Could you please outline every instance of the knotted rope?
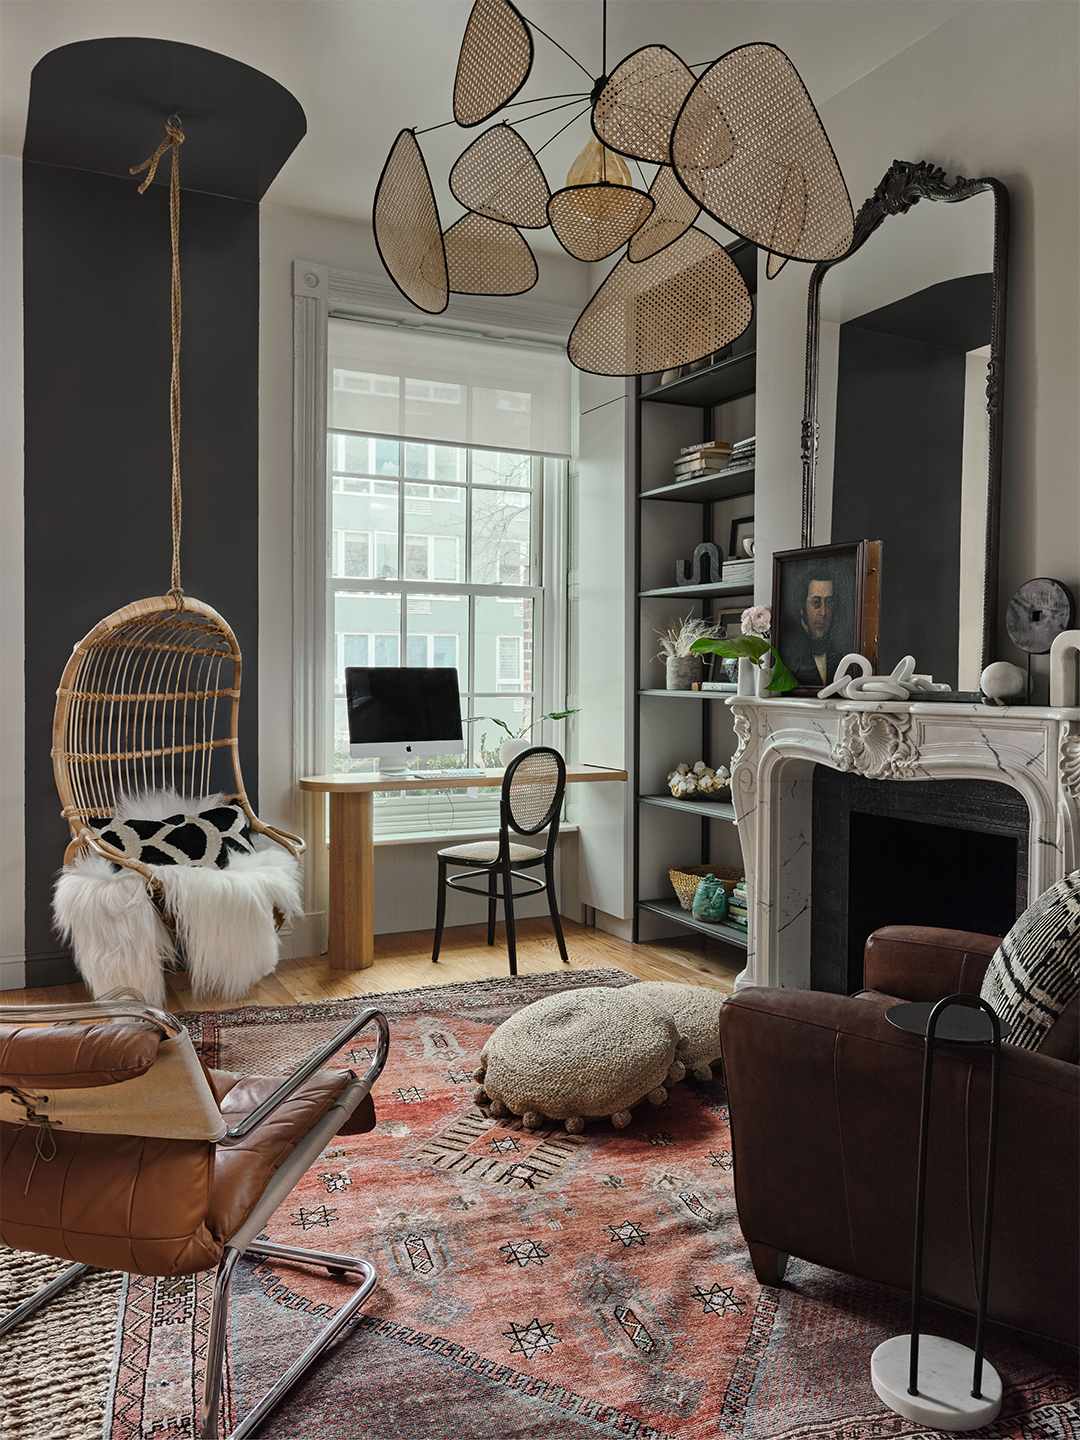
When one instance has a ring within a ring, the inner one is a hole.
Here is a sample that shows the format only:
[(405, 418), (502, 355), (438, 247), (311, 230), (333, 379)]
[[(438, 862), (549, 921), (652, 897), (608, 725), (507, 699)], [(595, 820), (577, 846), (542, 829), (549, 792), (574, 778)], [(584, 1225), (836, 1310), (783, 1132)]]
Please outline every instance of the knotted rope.
[(179, 254), (179, 218), (180, 196), (178, 152), (185, 138), (178, 116), (171, 116), (166, 125), (167, 135), (152, 156), (141, 164), (130, 168), (130, 173), (135, 175), (148, 168), (149, 172), (138, 188), (142, 195), (153, 181), (159, 161), (168, 149), (171, 160), (170, 195), (170, 217), (172, 260), (171, 289), (172, 366), (170, 400), (171, 442), (172, 446), (172, 535), (173, 547), (170, 595), (177, 609), (181, 608), (183, 600), (180, 573), (181, 499), (180, 454), (180, 401), (179, 364), (181, 329), (181, 296)]

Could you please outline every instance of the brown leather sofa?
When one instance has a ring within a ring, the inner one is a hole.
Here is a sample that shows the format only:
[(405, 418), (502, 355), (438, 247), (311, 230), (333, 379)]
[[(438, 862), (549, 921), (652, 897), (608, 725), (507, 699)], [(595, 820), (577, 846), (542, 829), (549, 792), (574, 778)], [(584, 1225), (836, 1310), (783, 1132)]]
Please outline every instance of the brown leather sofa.
[[(920, 927), (886, 927), (872, 934), (865, 949), (864, 990), (849, 998), (815, 991), (749, 988), (729, 998), (721, 1011), (721, 1032), (729, 1097), (738, 1216), (760, 1282), (778, 1284), (790, 1255), (898, 1289), (910, 1290), (924, 1041), (894, 1028), (884, 1017), (889, 1006), (903, 1000), (935, 1000), (956, 992), (977, 993), (998, 938)], [(1077, 1063), (1077, 1006), (1075, 1001), (1035, 1052), (1002, 1045), (1000, 1108), (988, 1315), (993, 1320), (1074, 1345), (1078, 1343), (1080, 1068)], [(923, 1283), (926, 1298), (975, 1313), (989, 1097), (989, 1058), (942, 1048), (935, 1059), (931, 1110)]]

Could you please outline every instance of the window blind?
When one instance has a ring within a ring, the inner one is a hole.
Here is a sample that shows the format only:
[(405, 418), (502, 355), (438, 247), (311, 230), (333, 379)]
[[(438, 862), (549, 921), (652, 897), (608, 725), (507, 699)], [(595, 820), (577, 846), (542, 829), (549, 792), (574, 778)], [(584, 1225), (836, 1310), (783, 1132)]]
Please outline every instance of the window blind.
[(357, 320), (333, 318), (329, 321), (329, 421), (331, 429), (562, 458), (570, 456), (570, 365), (564, 353), (559, 350), (376, 325)]

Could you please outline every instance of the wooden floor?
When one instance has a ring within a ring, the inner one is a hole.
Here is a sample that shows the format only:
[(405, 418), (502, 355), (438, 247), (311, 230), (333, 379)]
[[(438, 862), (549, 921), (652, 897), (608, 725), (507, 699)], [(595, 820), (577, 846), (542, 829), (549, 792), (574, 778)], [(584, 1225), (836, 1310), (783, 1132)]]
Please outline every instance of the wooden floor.
[[(365, 971), (351, 972), (330, 969), (324, 957), (282, 960), (276, 970), (239, 1002), (193, 1001), (186, 973), (169, 974), (167, 981), (169, 1010), (224, 1009), (237, 1005), (285, 1005), (458, 982), (508, 974), (503, 927), (498, 926), (494, 948), (486, 945), (486, 924), (448, 928), (438, 965), (431, 964), (432, 931), (406, 932), (376, 936), (375, 964)], [(689, 936), (683, 939), (635, 945), (594, 928), (563, 920), (570, 964), (562, 965), (548, 919), (518, 921), (518, 973), (524, 975), (568, 969), (583, 970), (598, 967), (616, 967), (641, 980), (667, 980), (706, 986), (731, 994), (734, 978), (746, 963), (744, 954), (704, 937)], [(33, 1004), (81, 1001), (92, 997), (80, 983), (42, 988), (0, 992), (1, 1004)]]

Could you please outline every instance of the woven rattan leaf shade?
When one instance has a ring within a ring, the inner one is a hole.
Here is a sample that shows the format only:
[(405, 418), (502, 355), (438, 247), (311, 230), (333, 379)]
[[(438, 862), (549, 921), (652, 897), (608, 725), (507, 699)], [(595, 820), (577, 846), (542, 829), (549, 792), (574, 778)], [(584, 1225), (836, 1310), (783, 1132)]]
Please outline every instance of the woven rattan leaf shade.
[(497, 221), (525, 228), (545, 228), (548, 224), (547, 208), (550, 192), (545, 178), (529, 146), (520, 135), (506, 124), (498, 124), (483, 133), (462, 154), (455, 163), (449, 177), (450, 189), (457, 200), (468, 209)]
[(588, 262), (600, 261), (621, 248), (652, 213), (653, 201), (648, 195), (633, 188), (608, 183), (568, 187), (553, 193), (548, 206), (548, 216), (553, 231), (565, 249), (575, 258)]
[(676, 240), (694, 224), (700, 212), (700, 208), (679, 183), (669, 165), (664, 165), (657, 173), (649, 191), (655, 207), (652, 214), (630, 239), (628, 250), (629, 260), (636, 262), (645, 260)]
[(516, 228), (470, 212), (445, 232), (444, 241), (450, 289), (454, 293), (485, 295), (516, 295), (531, 289), (538, 277), (537, 265), (530, 248)]
[(834, 258), (848, 250), (853, 234), (853, 215), (847, 189), (821, 122), (797, 71), (781, 50), (768, 44), (752, 44), (728, 52), (703, 73), (687, 97), (672, 134), (670, 159), (682, 184), (707, 212), (732, 231), (779, 255), (811, 262)]
[(611, 150), (641, 160), (661, 164), (668, 163), (671, 133), (683, 102), (694, 84), (694, 76), (679, 56), (663, 45), (649, 45), (631, 54), (612, 73), (594, 106), (592, 122), (595, 133)]
[(766, 269), (766, 276), (768, 280), (776, 277), (787, 263), (787, 257), (779, 256), (770, 253), (768, 257)]
[(439, 313), (446, 309), (449, 299), (449, 287), (440, 220), (425, 161), (412, 131), (402, 130), (396, 139), (381, 174), (374, 199), (373, 222), (376, 244), (385, 268), (396, 285), (415, 306), (429, 313)]
[(463, 37), (455, 80), (453, 103), (454, 117), (459, 126), (469, 128), (488, 119), (512, 99), (524, 85), (532, 67), (533, 47), (531, 35), (522, 17), (509, 0), (476, 0)]
[(699, 229), (691, 229), (672, 244), (643, 262), (621, 259), (579, 317), (568, 342), (568, 357), (577, 368), (592, 373), (617, 376), (651, 373), (686, 364), (728, 344), (748, 328), (753, 312), (752, 300), (739, 270), (722, 246)]

